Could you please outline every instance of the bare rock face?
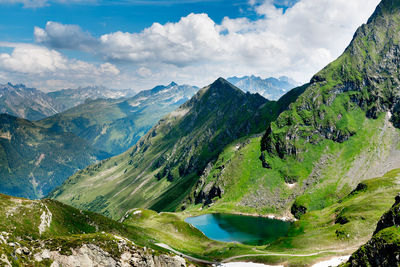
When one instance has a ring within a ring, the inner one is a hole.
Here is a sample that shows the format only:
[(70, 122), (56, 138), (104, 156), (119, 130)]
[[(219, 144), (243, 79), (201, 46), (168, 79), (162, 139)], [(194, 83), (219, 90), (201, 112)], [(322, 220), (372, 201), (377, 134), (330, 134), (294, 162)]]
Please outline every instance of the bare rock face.
[(399, 227), (400, 225), (400, 194), (398, 195), (397, 195), (395, 199), (395, 203), (389, 211), (383, 215), (377, 225), (377, 227), (374, 233), (375, 234), (384, 229), (390, 227), (394, 226)]
[(98, 266), (117, 267), (127, 267), (131, 266), (144, 267), (186, 267), (186, 260), (178, 256), (160, 255), (154, 255), (150, 253), (146, 253), (143, 249), (123, 248), (127, 250), (121, 254), (119, 258), (117, 258), (94, 244), (83, 244), (80, 248), (72, 249), (72, 255), (64, 255), (57, 251), (52, 251), (44, 250), (40, 255), (35, 255), (35, 259), (40, 262), (44, 259), (51, 259), (53, 262), (51, 266), (56, 267), (60, 266), (67, 267), (85, 266), (90, 267)]
[(187, 267), (186, 262), (184, 258), (177, 256), (167, 255), (163, 254), (159, 255), (152, 250), (138, 247), (128, 240), (121, 237), (115, 236), (115, 239), (118, 243), (118, 251), (105, 251), (108, 249), (95, 244), (90, 243), (84, 244), (76, 248), (72, 248), (68, 254), (58, 251), (50, 251), (48, 248), (38, 252), (33, 255), (34, 260), (39, 263), (47, 259), (53, 261), (51, 267), (74, 267), (78, 266), (93, 267), (97, 266), (118, 267), (127, 267), (131, 266), (144, 267)]

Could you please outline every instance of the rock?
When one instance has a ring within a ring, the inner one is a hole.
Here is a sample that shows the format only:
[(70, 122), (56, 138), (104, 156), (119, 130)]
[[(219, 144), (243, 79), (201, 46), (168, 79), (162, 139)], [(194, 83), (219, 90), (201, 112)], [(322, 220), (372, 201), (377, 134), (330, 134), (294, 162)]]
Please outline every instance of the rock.
[(41, 257), (43, 259), (50, 259), (51, 255), (49, 250), (47, 249), (46, 249), (42, 252)]
[(4, 267), (12, 267), (12, 266), (7, 257), (5, 254), (2, 254), (0, 258), (0, 262), (2, 262)]
[(377, 227), (374, 233), (375, 234), (381, 230), (392, 226), (396, 226), (399, 227), (400, 225), (400, 194), (398, 195), (397, 195), (395, 199), (395, 203), (389, 211), (383, 215), (377, 225)]
[(20, 256), (22, 253), (22, 249), (21, 248), (17, 248), (15, 251), (15, 253), (19, 254)]
[(30, 250), (26, 247), (23, 247), (22, 250), (23, 254), (27, 255), (31, 254)]
[(40, 262), (44, 259), (41, 257), (41, 253), (36, 253), (34, 256), (34, 260), (38, 262)]
[(307, 212), (307, 208), (303, 206), (296, 203), (294, 203), (291, 208), (291, 212), (296, 219), (301, 219), (299, 218)]

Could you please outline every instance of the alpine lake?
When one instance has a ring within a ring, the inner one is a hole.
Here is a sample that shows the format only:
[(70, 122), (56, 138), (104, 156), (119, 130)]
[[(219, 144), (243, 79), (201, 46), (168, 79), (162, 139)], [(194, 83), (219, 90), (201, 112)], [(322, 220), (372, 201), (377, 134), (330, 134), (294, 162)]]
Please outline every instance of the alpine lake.
[(256, 245), (256, 246), (269, 244), (281, 237), (286, 236), (292, 223), (290, 222), (280, 220), (261, 217), (256, 217), (240, 215), (226, 214), (207, 214), (199, 216), (186, 218), (185, 221), (198, 229), (206, 235), (209, 239), (225, 242), (237, 242), (248, 245)]

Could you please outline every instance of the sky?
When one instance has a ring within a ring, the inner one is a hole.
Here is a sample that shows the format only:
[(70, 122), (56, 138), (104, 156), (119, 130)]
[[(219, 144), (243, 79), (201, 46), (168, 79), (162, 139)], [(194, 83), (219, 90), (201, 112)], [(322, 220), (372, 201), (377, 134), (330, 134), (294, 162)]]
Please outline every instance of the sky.
[(0, 83), (20, 83), (46, 91), (50, 91), (94, 85), (101, 85), (111, 88), (145, 90), (160, 84), (168, 84), (172, 81), (182, 84), (205, 86), (219, 77), (254, 75), (264, 78), (286, 76), (304, 84), (317, 72), (340, 55), (351, 40), (356, 29), (365, 22), (379, 4), (379, 0), (114, 0), (0, 0)]

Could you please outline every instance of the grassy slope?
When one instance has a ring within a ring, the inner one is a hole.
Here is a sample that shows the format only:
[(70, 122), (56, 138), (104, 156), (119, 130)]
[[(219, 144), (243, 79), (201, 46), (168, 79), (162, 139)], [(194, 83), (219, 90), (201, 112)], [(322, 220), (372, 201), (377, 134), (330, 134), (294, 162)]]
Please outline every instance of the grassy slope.
[[(164, 209), (174, 209), (190, 190), (196, 181), (197, 173), (211, 160), (216, 157), (223, 146), (241, 135), (251, 132), (259, 132), (267, 115), (271, 113), (268, 105), (264, 105), (267, 101), (259, 96), (245, 94), (239, 90), (223, 82), (223, 85), (217, 84), (209, 90), (206, 88), (202, 90), (191, 100), (163, 119), (134, 147), (125, 153), (79, 172), (68, 180), (62, 187), (54, 192), (53, 197), (72, 205), (101, 212), (116, 218), (132, 207), (152, 207), (159, 210)], [(259, 114), (252, 118), (255, 113)]]
[[(65, 255), (71, 254), (71, 248), (77, 248), (85, 244), (95, 244), (112, 255), (119, 257), (121, 253), (118, 248), (118, 240), (115, 235), (127, 238), (140, 246), (145, 246), (156, 249), (152, 252), (156, 254), (160, 253), (159, 247), (149, 242), (150, 238), (144, 234), (142, 230), (132, 225), (124, 225), (103, 216), (90, 212), (82, 211), (52, 200), (48, 200), (34, 201), (20, 198), (16, 198), (0, 194), (0, 223), (1, 235), (4, 237), (8, 236), (8, 243), (17, 242), (22, 247), (26, 246), (31, 251), (30, 255), (18, 254), (14, 257), (14, 248), (0, 241), (0, 255), (5, 255), (14, 266), (31, 266), (34, 261), (33, 255), (38, 252), (48, 249), (53, 251), (58, 250)], [(41, 234), (38, 227), (41, 223), (41, 214), (49, 211), (52, 213), (52, 217), (50, 227), (45, 229)], [(50, 266), (50, 260), (44, 260), (40, 266)]]
[(28, 121), (3, 114), (0, 118), (0, 192), (12, 195), (31, 198), (37, 198), (47, 194), (77, 170), (94, 163), (98, 160), (106, 158), (108, 154), (97, 150), (90, 146), (82, 139), (70, 133), (56, 133), (44, 128), (38, 126)]
[[(311, 83), (300, 97), (272, 123), (261, 141), (263, 157), (275, 175), (288, 182), (297, 182), (301, 190), (305, 190), (305, 194), (301, 191), (296, 201), (296, 206), (303, 206), (309, 210), (320, 209), (329, 205), (355, 187), (358, 181), (380, 175), (379, 168), (387, 170), (383, 159), (391, 160), (391, 155), (396, 154), (390, 146), (396, 146), (398, 133), (393, 130), (386, 132), (390, 135), (382, 138), (379, 127), (384, 127), (385, 131), (392, 126), (379, 124), (388, 110), (394, 114), (391, 120), (398, 127), (397, 118), (399, 113), (396, 107), (398, 102), (397, 89), (400, 83), (397, 62), (399, 55), (395, 52), (399, 43), (400, 20), (398, 15), (399, 1), (383, 0), (367, 24), (358, 29), (351, 44), (341, 56), (313, 77)], [(394, 155), (393, 160), (398, 166), (399, 157)], [(377, 119), (376, 121), (367, 118)]]
[[(219, 211), (228, 212), (237, 212), (259, 214), (273, 213), (288, 216), (290, 212), (290, 208), (296, 198), (296, 204), (304, 206), (311, 210), (318, 210), (331, 205), (347, 194), (363, 180), (382, 175), (392, 168), (400, 167), (398, 154), (400, 137), (399, 131), (392, 126), (387, 115), (382, 115), (377, 119), (366, 119), (361, 110), (354, 110), (357, 133), (344, 143), (339, 143), (327, 140), (316, 145), (307, 145), (308, 152), (301, 162), (292, 158), (282, 159), (278, 157), (273, 158), (270, 169), (263, 168), (259, 159), (260, 143), (260, 137), (239, 140), (226, 147), (219, 157), (206, 179), (206, 185), (216, 183), (224, 189), (221, 199), (214, 199), (215, 204), (207, 209), (211, 212)], [(285, 180), (289, 180), (287, 177), (291, 177), (290, 183), (297, 182), (293, 187), (289, 187)], [(188, 209), (196, 209), (199, 207), (191, 205)]]
[(207, 163), (216, 159), (226, 144), (238, 138), (253, 133), (257, 133), (265, 129), (265, 124), (272, 120), (302, 93), (306, 87), (295, 88), (278, 102), (269, 102), (259, 96), (246, 94), (222, 80), (218, 80), (214, 85), (204, 88), (192, 99), (164, 118), (132, 149), (123, 154), (81, 171), (69, 179), (61, 188), (56, 190), (51, 196), (59, 200), (75, 206), (99, 212), (117, 218), (133, 207), (151, 208), (157, 210), (175, 210), (190, 192)]
[(294, 223), (287, 236), (267, 246), (251, 246), (235, 243), (225, 243), (209, 240), (182, 220), (189, 216), (195, 216), (211, 212), (221, 212), (219, 208), (203, 209), (194, 209), (179, 213), (157, 213), (153, 211), (137, 210), (129, 212), (125, 219), (124, 224), (131, 225), (141, 228), (146, 235), (151, 236), (154, 241), (165, 243), (186, 254), (201, 258), (219, 260), (238, 255), (271, 253), (301, 255), (318, 252), (323, 252), (318, 255), (300, 257), (290, 256), (269, 256), (247, 257), (236, 259), (241, 260), (257, 261), (267, 263), (280, 263), (285, 262), (290, 266), (307, 266), (312, 263), (333, 255), (348, 254), (352, 252), (360, 245), (370, 238), (380, 217), (392, 204), (393, 200), (400, 188), (399, 180), (400, 176), (400, 169), (396, 169), (380, 177), (364, 181), (366, 188), (348, 195), (326, 208), (316, 211), (309, 212), (298, 221)]
[[(97, 214), (78, 210), (53, 200), (33, 201), (0, 195), (0, 227), (3, 231), (11, 233), (8, 242), (16, 241), (23, 246), (27, 246), (34, 252), (42, 248), (39, 242), (31, 240), (44, 240), (44, 248), (61, 249), (62, 253), (68, 253), (70, 247), (78, 247), (85, 243), (94, 243), (110, 253), (119, 256), (114, 234), (128, 238), (137, 244), (159, 250), (155, 243), (164, 243), (186, 254), (205, 259), (219, 261), (233, 256), (253, 254), (282, 253), (293, 254), (293, 256), (268, 256), (246, 257), (235, 260), (248, 260), (269, 263), (276, 263), (285, 262), (290, 266), (306, 266), (321, 259), (332, 255), (352, 252), (355, 248), (371, 236), (376, 224), (383, 212), (391, 206), (394, 197), (400, 189), (399, 181), (400, 170), (394, 170), (382, 177), (364, 181), (366, 188), (349, 195), (330, 206), (321, 210), (309, 212), (293, 225), (287, 236), (267, 246), (249, 246), (236, 243), (225, 243), (209, 240), (200, 232), (183, 221), (187, 216), (203, 214), (210, 210), (195, 210), (178, 213), (157, 213), (153, 211), (140, 210), (133, 210), (127, 213), (122, 224)], [(17, 264), (28, 263), (32, 260), (32, 256), (21, 256), (16, 260), (11, 257), (12, 252), (9, 246), (0, 245), (0, 254), (10, 255), (9, 260)], [(39, 234), (40, 215), (47, 210), (46, 206), (52, 214), (52, 222), (45, 232)], [(294, 255), (318, 252), (323, 252), (318, 255), (306, 257), (295, 257)], [(343, 224), (339, 223), (338, 218), (346, 218), (348, 222)], [(343, 252), (332, 251), (340, 248), (344, 248)]]

